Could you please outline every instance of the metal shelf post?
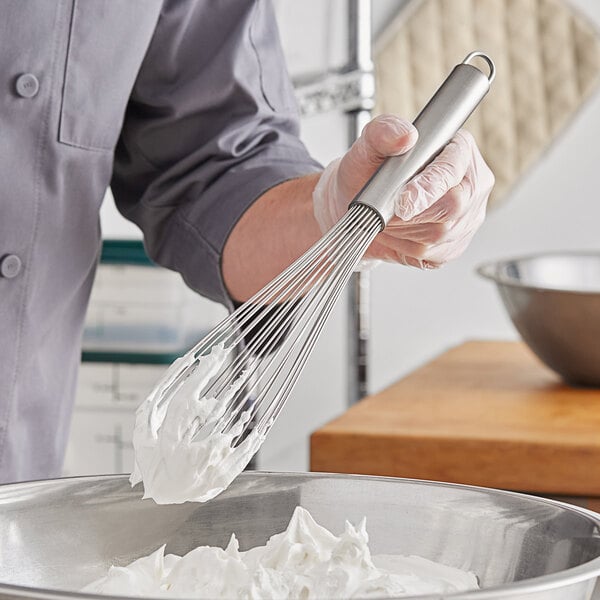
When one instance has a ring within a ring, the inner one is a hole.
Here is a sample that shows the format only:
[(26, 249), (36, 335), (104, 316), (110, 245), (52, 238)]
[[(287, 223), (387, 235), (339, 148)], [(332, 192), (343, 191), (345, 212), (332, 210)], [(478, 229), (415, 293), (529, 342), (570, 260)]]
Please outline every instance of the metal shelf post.
[[(348, 351), (347, 403), (351, 405), (357, 402), (368, 394), (368, 355), (370, 336), (370, 273), (365, 271), (355, 273), (351, 279), (348, 290), (348, 330), (347, 335)], [(373, 76), (371, 20), (371, 0), (348, 0), (348, 42), (349, 70), (362, 72), (372, 80)], [(350, 145), (359, 137), (362, 130), (371, 117), (371, 109), (373, 105), (373, 83), (369, 86), (362, 86), (359, 106), (355, 109), (346, 112), (349, 118), (348, 139)]]

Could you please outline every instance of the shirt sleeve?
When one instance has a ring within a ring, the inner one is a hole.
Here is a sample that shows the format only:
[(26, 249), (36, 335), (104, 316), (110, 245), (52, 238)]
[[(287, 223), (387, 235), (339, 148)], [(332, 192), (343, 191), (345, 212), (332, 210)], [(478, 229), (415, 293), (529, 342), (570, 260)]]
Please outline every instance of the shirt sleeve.
[(141, 227), (149, 256), (160, 265), (180, 272), (191, 288), (212, 299), (232, 307), (221, 274), (221, 253), (232, 229), (249, 206), (266, 191), (281, 182), (320, 170), (321, 166), (311, 158), (298, 136), (299, 127), (297, 109), (279, 41), (272, 6), (267, 0), (166, 0), (154, 34), (131, 94), (120, 139), (116, 149), (113, 177), (111, 185), (117, 206), (121, 213)]

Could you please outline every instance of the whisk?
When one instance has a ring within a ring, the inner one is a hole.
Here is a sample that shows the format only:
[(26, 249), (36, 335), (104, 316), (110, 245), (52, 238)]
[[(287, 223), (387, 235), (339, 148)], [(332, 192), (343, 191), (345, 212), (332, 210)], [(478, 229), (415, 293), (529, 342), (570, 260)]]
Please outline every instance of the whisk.
[[(407, 154), (387, 160), (352, 202), (346, 215), (309, 250), (276, 278), (219, 324), (184, 357), (172, 365), (156, 390), (159, 403), (177, 393), (207, 354), (219, 343), (231, 356), (231, 360), (221, 366), (202, 391), (203, 396), (224, 400), (218, 410), (218, 418), (193, 423), (189, 434), (193, 440), (212, 435), (232, 433), (232, 448), (241, 442), (251, 428), (263, 440), (285, 404), (339, 296), (373, 240), (384, 228), (394, 212), (392, 196), (437, 155), (463, 124), (488, 91), (495, 72), (491, 59), (481, 52), (473, 52), (457, 65), (413, 123), (419, 132), (418, 142)], [(478, 56), (490, 67), (488, 75), (471, 63)]]

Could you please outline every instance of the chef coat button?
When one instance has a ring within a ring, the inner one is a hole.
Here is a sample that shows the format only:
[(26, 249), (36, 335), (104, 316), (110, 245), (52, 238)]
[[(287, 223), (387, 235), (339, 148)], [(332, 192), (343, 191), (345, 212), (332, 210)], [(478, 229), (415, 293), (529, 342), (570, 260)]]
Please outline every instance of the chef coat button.
[(24, 98), (32, 98), (38, 93), (39, 89), (39, 82), (36, 76), (30, 73), (26, 73), (19, 76), (16, 81), (16, 90), (19, 95)]
[(3, 278), (11, 279), (17, 276), (21, 270), (22, 264), (21, 260), (18, 256), (13, 254), (10, 254), (3, 257), (0, 261), (0, 276), (5, 277)]

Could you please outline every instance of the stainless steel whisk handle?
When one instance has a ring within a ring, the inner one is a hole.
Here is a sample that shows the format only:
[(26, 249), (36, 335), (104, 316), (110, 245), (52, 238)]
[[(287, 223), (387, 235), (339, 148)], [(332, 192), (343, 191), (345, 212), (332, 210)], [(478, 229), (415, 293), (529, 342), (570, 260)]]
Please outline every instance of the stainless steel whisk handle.
[[(411, 150), (400, 156), (388, 158), (364, 186), (351, 203), (367, 205), (376, 210), (382, 220), (382, 230), (394, 214), (394, 200), (399, 190), (436, 157), (462, 126), (488, 92), (495, 75), (495, 67), (493, 61), (485, 53), (475, 51), (469, 54), (464, 61), (456, 66), (415, 119), (414, 124), (419, 133), (418, 141)], [(470, 62), (477, 57), (483, 59), (489, 67), (489, 75), (473, 65)]]

